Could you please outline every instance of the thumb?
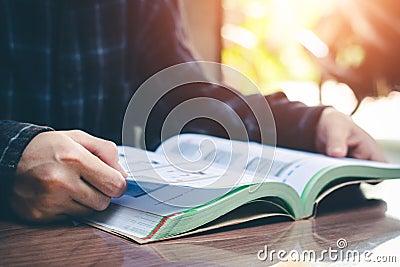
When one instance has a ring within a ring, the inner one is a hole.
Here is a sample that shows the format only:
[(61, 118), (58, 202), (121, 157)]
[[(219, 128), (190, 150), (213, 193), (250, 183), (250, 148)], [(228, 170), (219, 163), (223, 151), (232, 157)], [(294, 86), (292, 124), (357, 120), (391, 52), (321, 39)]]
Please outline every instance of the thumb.
[(327, 131), (326, 138), (325, 154), (332, 157), (338, 157), (336, 158), (346, 157), (346, 156), (348, 152), (348, 136), (345, 131), (342, 130), (338, 128)]
[(129, 176), (128, 175), (119, 163), (118, 160), (118, 153), (117, 146), (113, 142), (98, 138), (91, 135), (82, 131), (76, 130), (65, 132), (68, 136), (81, 145), (108, 165), (113, 168), (120, 172), (125, 178)]

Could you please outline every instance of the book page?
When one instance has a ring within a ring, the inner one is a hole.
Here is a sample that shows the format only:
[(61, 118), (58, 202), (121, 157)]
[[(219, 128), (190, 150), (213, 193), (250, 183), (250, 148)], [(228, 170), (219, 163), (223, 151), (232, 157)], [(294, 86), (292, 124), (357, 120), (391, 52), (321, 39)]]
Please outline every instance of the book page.
[(370, 161), (366, 161), (348, 158), (342, 159), (331, 158), (321, 154), (313, 153), (282, 148), (276, 148), (253, 142), (247, 142), (237, 141), (197, 134), (183, 134), (178, 137), (174, 137), (164, 142), (162, 146), (157, 149), (156, 154), (180, 155), (182, 160), (190, 160), (200, 162), (207, 162), (208, 166), (232, 170), (239, 173), (246, 173), (240, 181), (241, 185), (248, 183), (261, 183), (267, 179), (281, 182), (289, 185), (295, 189), (297, 193), (301, 196), (304, 189), (308, 182), (319, 172), (327, 167), (336, 166), (355, 165), (368, 166), (378, 168), (398, 168), (398, 165)]
[(274, 160), (269, 175), (279, 177), (281, 182), (289, 185), (294, 188), (297, 193), (301, 196), (303, 190), (310, 179), (317, 173), (321, 170), (325, 168), (334, 164), (329, 157), (322, 156), (320, 157), (311, 153), (301, 152), (281, 148), (277, 148)]
[(159, 155), (166, 154), (174, 156), (181, 155), (181, 162), (185, 159), (200, 162), (207, 162), (208, 166), (213, 166), (217, 168), (234, 170), (239, 173), (245, 173), (244, 177), (240, 181), (241, 185), (253, 183), (261, 183), (268, 179), (284, 183), (293, 187), (300, 196), (309, 179), (320, 170), (333, 164), (326, 156), (317, 161), (312, 159), (314, 154), (273, 147), (253, 142), (247, 142), (237, 141), (195, 134), (183, 134), (178, 137), (174, 137), (164, 142), (162, 146), (157, 149), (156, 153)]
[(388, 169), (396, 169), (400, 168), (400, 165), (391, 164), (350, 158), (333, 158), (320, 154), (294, 150), (281, 148), (277, 148), (273, 164), (271, 170), (270, 175), (274, 175), (280, 177), (283, 183), (288, 184), (294, 188), (300, 196), (301, 196), (307, 184), (313, 177), (326, 168), (338, 166), (359, 166)]
[(125, 148), (120, 153), (122, 165), (130, 172), (130, 186), (127, 193), (121, 198), (113, 201), (118, 204), (160, 215), (165, 215), (180, 212), (201, 205), (221, 196), (240, 186), (252, 184), (260, 184), (268, 180), (284, 183), (290, 186), (301, 196), (305, 188), (311, 179), (322, 170), (334, 166), (359, 165), (380, 168), (394, 168), (399, 166), (383, 163), (353, 159), (336, 159), (319, 154), (280, 148), (276, 148), (252, 142), (243, 142), (196, 134), (183, 134), (166, 140), (154, 153), (132, 148)]
[[(187, 166), (195, 166), (204, 170), (212, 168), (222, 173), (231, 172), (230, 176), (224, 176), (228, 179), (223, 180), (220, 174), (220, 184), (225, 187), (229, 187), (252, 184), (261, 182), (266, 178), (274, 160), (275, 147), (269, 146), (262, 146), (258, 143), (252, 142), (238, 141), (198, 134), (183, 134), (171, 138), (165, 141), (155, 152), (159, 155), (163, 155), (169, 158), (177, 160), (175, 166), (186, 162)], [(274, 179), (279, 178), (270, 176)]]
[(163, 217), (137, 210), (121, 208), (120, 206), (111, 204), (108, 209), (102, 212), (97, 212), (91, 215), (90, 218), (87, 218), (90, 222), (95, 223), (101, 226), (105, 227), (105, 229), (110, 229), (134, 236), (140, 238), (146, 237), (156, 228), (158, 224), (162, 221)]
[(188, 172), (177, 168), (161, 155), (139, 149), (128, 147), (119, 147), (119, 152), (120, 162), (122, 166), (127, 172), (129, 176), (127, 179), (128, 185), (126, 193), (122, 197), (115, 199), (111, 199), (113, 203), (150, 213), (162, 216), (178, 213), (204, 204), (224, 195), (236, 187), (226, 187), (213, 185), (221, 175), (230, 175), (229, 173), (220, 168), (210, 167), (203, 171)]

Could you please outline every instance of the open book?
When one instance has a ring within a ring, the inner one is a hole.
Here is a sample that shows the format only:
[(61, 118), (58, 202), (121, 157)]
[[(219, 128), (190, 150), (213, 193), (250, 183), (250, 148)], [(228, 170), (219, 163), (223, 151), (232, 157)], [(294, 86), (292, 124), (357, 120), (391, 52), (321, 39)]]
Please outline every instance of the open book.
[(102, 212), (97, 212), (86, 220), (90, 225), (141, 243), (156, 241), (270, 216), (279, 215), (287, 216), (295, 220), (312, 217), (319, 200), (337, 188), (362, 182), (374, 183), (386, 179), (400, 178), (400, 165), (350, 159), (336, 159), (317, 154), (274, 147), (251, 142), (236, 141), (197, 134), (183, 134), (164, 141), (155, 152), (151, 152), (131, 147), (119, 147), (120, 161), (129, 174), (127, 191), (121, 198), (113, 199), (109, 208)]

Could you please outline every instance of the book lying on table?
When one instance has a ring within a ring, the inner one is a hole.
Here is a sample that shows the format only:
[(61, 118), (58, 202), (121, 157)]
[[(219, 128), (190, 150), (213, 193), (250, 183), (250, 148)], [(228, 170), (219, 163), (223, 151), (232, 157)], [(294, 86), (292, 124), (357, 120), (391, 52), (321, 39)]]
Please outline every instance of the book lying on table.
[(155, 152), (151, 152), (131, 147), (119, 147), (120, 161), (129, 174), (127, 191), (121, 198), (113, 199), (111, 205), (104, 211), (95, 213), (86, 219), (87, 224), (140, 243), (146, 243), (171, 238), (269, 216), (284, 215), (296, 220), (312, 217), (319, 201), (332, 191), (344, 186), (364, 182), (374, 183), (387, 179), (400, 178), (400, 165), (353, 159), (337, 159), (318, 154), (275, 147), (252, 142), (236, 141), (197, 134), (182, 134), (164, 141)]

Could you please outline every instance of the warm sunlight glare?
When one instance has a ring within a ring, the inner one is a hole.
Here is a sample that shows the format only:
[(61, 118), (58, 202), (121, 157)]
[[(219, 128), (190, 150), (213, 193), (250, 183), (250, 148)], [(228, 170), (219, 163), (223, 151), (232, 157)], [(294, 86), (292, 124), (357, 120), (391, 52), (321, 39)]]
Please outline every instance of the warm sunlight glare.
[(357, 106), (357, 100), (353, 92), (349, 86), (345, 84), (336, 82), (337, 81), (328, 80), (322, 84), (321, 89), (321, 94), (322, 104), (335, 107), (338, 110), (346, 114), (350, 115)]
[(298, 39), (301, 44), (312, 53), (315, 57), (320, 58), (326, 57), (329, 53), (329, 49), (327, 45), (315, 34), (312, 31), (303, 29), (298, 32)]
[(223, 38), (227, 40), (231, 41), (239, 45), (248, 49), (251, 49), (256, 47), (258, 42), (258, 39), (256, 35), (252, 32), (242, 27), (230, 24), (225, 24), (222, 28), (221, 33)]
[[(362, 103), (359, 109), (353, 116), (354, 121), (357, 123), (374, 137), (378, 139), (383, 139), (400, 140), (400, 129), (398, 121), (398, 114), (400, 114), (400, 92), (391, 92), (387, 97), (383, 97), (378, 99), (368, 98), (362, 101)], [(396, 120), (393, 119), (396, 117)]]
[[(353, 91), (346, 84), (324, 79), (336, 78), (330, 74), (337, 74), (344, 81), (354, 81), (374, 78), (362, 73), (358, 76), (350, 74), (344, 78), (340, 76), (348, 67), (356, 68), (365, 62), (367, 56), (365, 47), (351, 39), (344, 38), (353, 28), (343, 22), (347, 19), (354, 22), (356, 32), (382, 49), (380, 42), (386, 32), (398, 32), (395, 27), (398, 16), (394, 16), (392, 23), (383, 11), (386, 6), (378, 4), (380, 2), (337, 0), (223, 0), (224, 24), (222, 29), (223, 45), (222, 62), (239, 70), (252, 80), (265, 95), (280, 90), (284, 91), (291, 100), (298, 100), (310, 105), (323, 104), (330, 105), (347, 114), (351, 114), (357, 105), (357, 100)], [(400, 127), (394, 118), (400, 113), (400, 93), (393, 92), (388, 97), (370, 98), (363, 100), (353, 119), (363, 128), (375, 138), (400, 140)], [(365, 82), (355, 91), (359, 97), (362, 90), (369, 90), (371, 96), (374, 87)], [(246, 88), (242, 88), (236, 80), (232, 85), (246, 93)], [(375, 19), (368, 21), (362, 15), (364, 11)], [(376, 13), (373, 5), (381, 7)], [(391, 44), (396, 48), (395, 43), (386, 41), (386, 45)], [(382, 25), (373, 30), (375, 24), (379, 26), (379, 20)], [(332, 18), (326, 21), (321, 18)], [(342, 15), (339, 20), (338, 14)]]

